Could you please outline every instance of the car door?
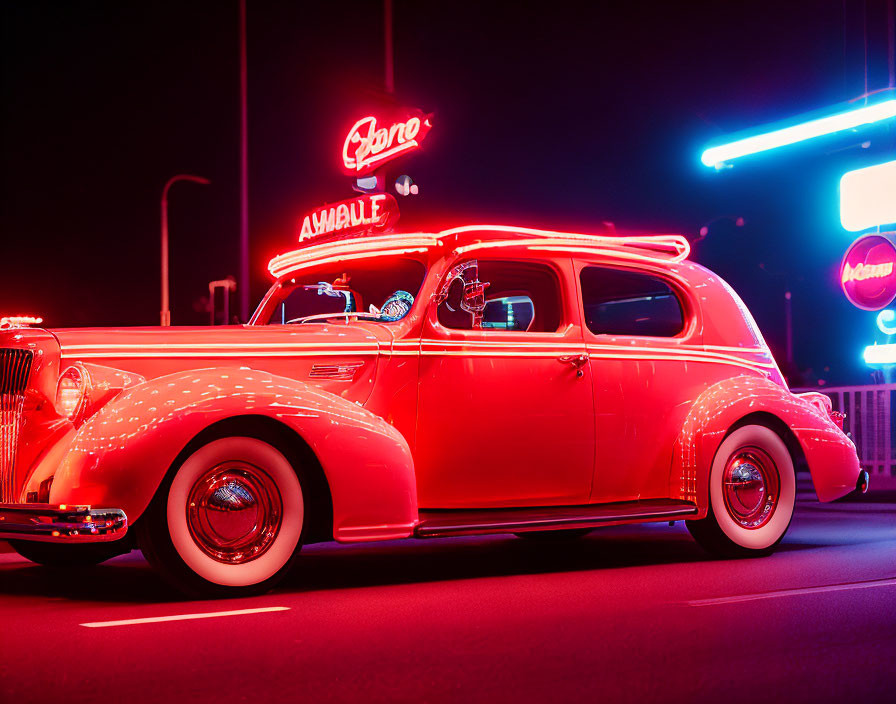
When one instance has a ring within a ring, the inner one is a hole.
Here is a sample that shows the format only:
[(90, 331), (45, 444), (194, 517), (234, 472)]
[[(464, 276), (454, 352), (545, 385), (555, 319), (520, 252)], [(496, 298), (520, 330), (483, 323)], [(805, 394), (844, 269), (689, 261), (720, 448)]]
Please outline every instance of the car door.
[[(421, 344), (416, 451), (418, 498), (421, 508), (476, 508), (586, 504), (590, 495), (594, 464), (594, 429), (592, 385), (579, 320), (570, 261), (488, 260), (463, 260), (449, 270), (427, 312)], [(464, 290), (473, 304), (464, 305)], [(481, 296), (477, 313), (475, 300)]]
[(583, 331), (594, 382), (596, 453), (594, 485), (591, 501), (597, 503), (669, 497), (670, 493), (670, 470), (673, 448), (693, 400), (693, 390), (702, 388), (706, 364), (699, 355), (702, 341), (695, 315), (696, 307), (690, 304), (683, 285), (667, 273), (611, 264), (575, 262), (582, 303)]

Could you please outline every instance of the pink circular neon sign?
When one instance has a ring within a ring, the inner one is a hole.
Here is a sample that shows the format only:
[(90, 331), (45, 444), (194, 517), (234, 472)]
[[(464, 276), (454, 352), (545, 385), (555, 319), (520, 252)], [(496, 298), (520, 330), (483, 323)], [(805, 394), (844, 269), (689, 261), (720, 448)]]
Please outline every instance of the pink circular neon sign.
[(841, 285), (846, 296), (857, 307), (864, 310), (879, 310), (890, 304), (896, 297), (896, 247), (890, 239), (881, 235), (865, 235), (853, 243), (847, 251), (841, 264), (840, 275)]

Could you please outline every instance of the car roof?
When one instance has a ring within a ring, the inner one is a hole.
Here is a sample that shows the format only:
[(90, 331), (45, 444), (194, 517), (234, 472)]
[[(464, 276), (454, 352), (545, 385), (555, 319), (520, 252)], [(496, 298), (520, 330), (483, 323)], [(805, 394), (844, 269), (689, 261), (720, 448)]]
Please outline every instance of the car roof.
[(688, 259), (690, 248), (687, 238), (676, 234), (618, 235), (608, 226), (599, 234), (574, 233), (504, 225), (469, 225), (435, 232), (395, 233), (320, 242), (275, 257), (269, 264), (269, 272), (279, 281), (320, 266), (380, 256), (414, 256), (434, 262), (441, 258), (470, 254), (502, 252), (510, 256), (538, 254), (559, 255), (584, 259), (590, 262), (621, 267), (632, 266), (670, 277), (692, 292), (694, 306), (712, 313), (701, 316), (704, 344), (766, 347), (761, 334), (746, 307), (728, 284), (715, 273)]
[(441, 256), (507, 249), (509, 253), (515, 249), (569, 255), (593, 255), (626, 261), (676, 264), (686, 259), (690, 251), (690, 245), (684, 236), (672, 234), (640, 235), (618, 235), (608, 228), (601, 234), (575, 233), (505, 225), (469, 225), (448, 229), (434, 233), (397, 233), (320, 242), (274, 257), (268, 265), (269, 272), (276, 279), (293, 276), (303, 270), (327, 264), (368, 258), (372, 256), (397, 256), (413, 254), (425, 254)]

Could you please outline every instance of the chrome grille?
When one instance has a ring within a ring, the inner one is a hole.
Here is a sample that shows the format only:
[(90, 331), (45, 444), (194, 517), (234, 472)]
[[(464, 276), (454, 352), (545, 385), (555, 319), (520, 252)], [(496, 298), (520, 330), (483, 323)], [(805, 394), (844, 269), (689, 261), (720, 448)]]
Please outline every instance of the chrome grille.
[(29, 350), (15, 349), (0, 349), (0, 502), (12, 504), (15, 500), (14, 494), (15, 486), (15, 461), (24, 408), (25, 391), (32, 364), (33, 353)]

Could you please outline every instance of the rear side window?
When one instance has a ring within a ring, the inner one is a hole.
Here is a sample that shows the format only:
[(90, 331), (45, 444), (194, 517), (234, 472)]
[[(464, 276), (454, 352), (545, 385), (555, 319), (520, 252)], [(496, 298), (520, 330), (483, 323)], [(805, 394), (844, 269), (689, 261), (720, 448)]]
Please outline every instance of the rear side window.
[(682, 307), (677, 295), (667, 283), (658, 277), (638, 272), (592, 266), (581, 270), (581, 284), (586, 326), (592, 333), (633, 336), (671, 337), (680, 333), (684, 327), (684, 316)]

